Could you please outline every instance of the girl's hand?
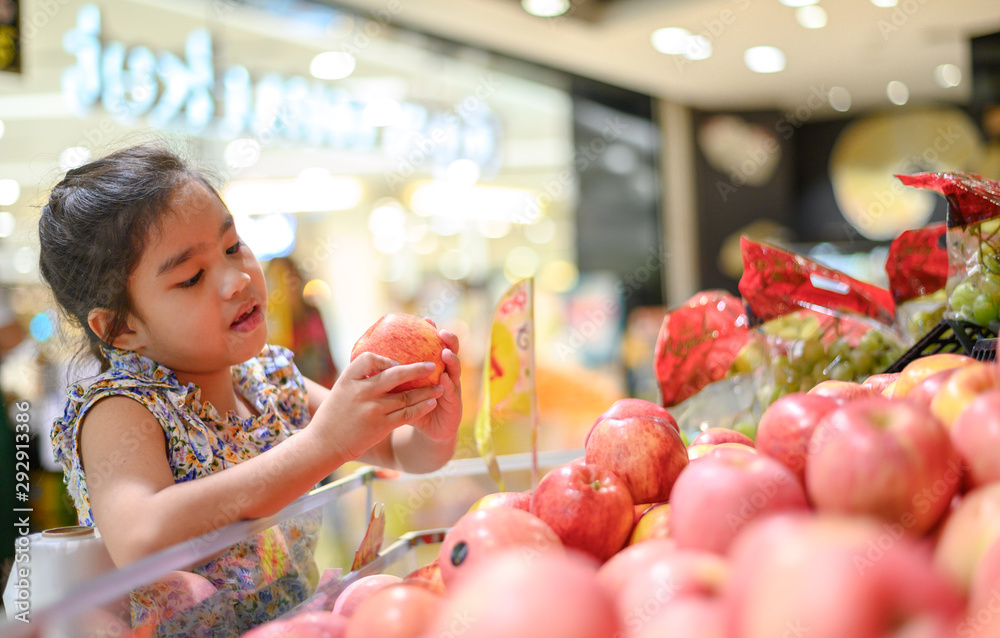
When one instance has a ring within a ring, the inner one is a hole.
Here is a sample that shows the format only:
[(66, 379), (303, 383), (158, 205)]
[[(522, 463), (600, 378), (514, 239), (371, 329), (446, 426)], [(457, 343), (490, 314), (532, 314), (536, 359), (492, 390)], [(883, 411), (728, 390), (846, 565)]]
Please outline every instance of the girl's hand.
[(402, 365), (387, 358), (371, 353), (362, 353), (346, 367), (320, 406), (309, 427), (317, 426), (323, 430), (321, 437), (331, 445), (341, 449), (348, 459), (356, 459), (385, 438), (398, 426), (423, 420), (438, 407), (438, 400), (445, 392), (441, 385), (423, 387), (395, 393), (390, 391), (400, 384), (425, 377), (433, 371), (433, 364), (421, 363)]
[(459, 347), (458, 337), (450, 331), (442, 330), (438, 332), (446, 346), (442, 354), (442, 359), (445, 365), (445, 371), (442, 375), (439, 382), (443, 392), (437, 400), (435, 408), (408, 422), (416, 429), (429, 438), (436, 441), (448, 441), (454, 437), (460, 424), (462, 415), (461, 378), (461, 365), (457, 354)]

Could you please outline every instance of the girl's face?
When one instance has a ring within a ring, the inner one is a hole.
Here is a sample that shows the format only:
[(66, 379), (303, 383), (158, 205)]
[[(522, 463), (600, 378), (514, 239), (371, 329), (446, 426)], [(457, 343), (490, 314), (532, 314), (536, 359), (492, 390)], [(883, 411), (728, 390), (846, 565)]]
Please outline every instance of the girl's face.
[(217, 372), (258, 355), (266, 343), (267, 333), (265, 318), (267, 297), (264, 275), (254, 255), (239, 239), (230, 213), (217, 196), (201, 183), (192, 180), (179, 187), (171, 200), (171, 210), (163, 219), (158, 233), (154, 231), (136, 268), (129, 279), (129, 289), (137, 315), (128, 321), (138, 347), (132, 349), (175, 371), (179, 377)]

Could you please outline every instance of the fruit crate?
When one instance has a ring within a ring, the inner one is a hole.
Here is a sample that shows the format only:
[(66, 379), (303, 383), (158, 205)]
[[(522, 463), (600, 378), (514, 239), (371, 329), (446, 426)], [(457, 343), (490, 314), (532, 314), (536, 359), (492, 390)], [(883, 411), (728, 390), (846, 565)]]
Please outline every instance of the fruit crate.
[(979, 360), (988, 361), (994, 360), (996, 349), (996, 334), (994, 330), (963, 321), (950, 319), (942, 319), (931, 330), (884, 371), (888, 373), (900, 372), (907, 364), (921, 357), (938, 353), (958, 353), (974, 356)]

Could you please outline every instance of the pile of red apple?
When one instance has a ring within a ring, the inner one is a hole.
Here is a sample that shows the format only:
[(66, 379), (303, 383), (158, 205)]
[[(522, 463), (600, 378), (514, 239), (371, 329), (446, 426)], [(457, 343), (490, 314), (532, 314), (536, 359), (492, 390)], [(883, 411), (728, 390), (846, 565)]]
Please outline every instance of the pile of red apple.
[(956, 354), (934, 354), (914, 361), (898, 374), (872, 376), (863, 383), (827, 381), (807, 393), (791, 393), (772, 404), (763, 415), (754, 440), (731, 430), (707, 430), (686, 446), (669, 412), (652, 402), (624, 398), (598, 417), (586, 437), (583, 457), (547, 472), (532, 492), (493, 493), (482, 498), (449, 529), (436, 560), (405, 577), (384, 576), (360, 578), (338, 597), (327, 636), (398, 638), (678, 638), (917, 638), (1000, 637), (1000, 366)]

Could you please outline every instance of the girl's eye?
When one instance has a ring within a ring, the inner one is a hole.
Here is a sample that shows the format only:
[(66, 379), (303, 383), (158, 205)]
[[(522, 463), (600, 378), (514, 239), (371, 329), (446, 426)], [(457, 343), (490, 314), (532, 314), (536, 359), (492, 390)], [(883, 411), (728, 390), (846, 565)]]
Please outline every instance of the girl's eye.
[(233, 255), (237, 254), (243, 245), (241, 241), (237, 241), (233, 246), (229, 247), (226, 251), (226, 255)]
[(177, 287), (184, 288), (188, 288), (193, 286), (197, 284), (200, 280), (204, 271), (200, 270), (195, 276), (190, 279), (180, 283)]

